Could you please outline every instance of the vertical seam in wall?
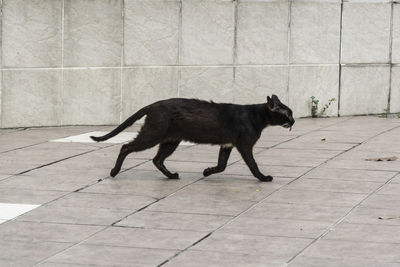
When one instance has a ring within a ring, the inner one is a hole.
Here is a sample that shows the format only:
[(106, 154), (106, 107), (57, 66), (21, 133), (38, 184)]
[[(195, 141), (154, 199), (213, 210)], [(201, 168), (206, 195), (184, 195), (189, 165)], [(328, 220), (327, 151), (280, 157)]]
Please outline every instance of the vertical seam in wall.
[(340, 106), (341, 98), (341, 88), (342, 68), (342, 45), (343, 25), (343, 16), (344, 4), (343, 0), (341, 0), (340, 22), (340, 27), (339, 46), (339, 56), (338, 61), (339, 59), (338, 82), (338, 99), (337, 103), (338, 113), (338, 117), (340, 117), (340, 112), (341, 104)]
[(120, 57), (121, 55), (120, 64), (120, 101), (119, 105), (120, 105), (119, 123), (123, 122), (122, 121), (123, 111), (123, 102), (122, 104), (123, 98), (123, 75), (124, 55), (124, 51), (125, 47), (124, 40), (124, 34), (125, 16), (124, 14), (125, 10), (125, 0), (122, 0), (121, 5), (121, 21), (122, 19), (121, 28), (122, 26), (121, 33), (121, 48)]
[(391, 4), (391, 8), (390, 27), (389, 48), (389, 61), (390, 65), (389, 82), (388, 101), (387, 106), (387, 110), (386, 110), (389, 114), (390, 110), (391, 98), (392, 80), (392, 65), (393, 67), (392, 58), (392, 52), (393, 44), (392, 46), (393, 40), (393, 25), (394, 7), (394, 3), (392, 0)]
[(182, 15), (183, 5), (182, 1), (183, 0), (179, 1), (179, 9), (178, 28), (178, 67), (179, 65), (177, 76), (178, 81), (177, 82), (177, 96), (180, 97), (181, 76), (181, 67), (182, 41)]
[[(237, 0), (233, 0), (234, 6), (234, 27), (233, 46), (233, 83), (235, 83), (236, 71), (237, 52), (237, 34), (238, 16), (238, 2)], [(233, 98), (233, 102), (234, 100), (234, 95), (232, 92)], [(232, 89), (233, 91), (233, 88)]]
[(287, 24), (288, 29), (287, 38), (287, 86), (286, 90), (288, 105), (291, 105), (290, 100), (290, 95), (289, 97), (290, 91), (290, 69), (291, 71), (290, 62), (290, 56), (291, 32), (291, 14), (292, 4), (292, 0), (289, 0), (288, 5), (288, 26)]
[(3, 126), (3, 83), (3, 52), (2, 54), (3, 50), (3, 30), (2, 32), (3, 26), (3, 0), (0, 0), (0, 17), (1, 21), (0, 34), (1, 36), (0, 41), (1, 39), (0, 46), (0, 61), (1, 71), (0, 90), (0, 128), (4, 127)]
[(65, 0), (62, 0), (61, 19), (61, 90), (60, 94), (61, 106), (61, 112), (60, 125), (61, 127), (64, 123), (64, 28), (65, 12), (64, 7), (65, 9)]
[(4, 77), (3, 68), (3, 27), (3, 0), (0, 0), (0, 9), (1, 23), (0, 32), (1, 36), (0, 51), (0, 61), (1, 69), (0, 94), (0, 128), (4, 127), (3, 126), (3, 103), (4, 105), (3, 96), (3, 75)]

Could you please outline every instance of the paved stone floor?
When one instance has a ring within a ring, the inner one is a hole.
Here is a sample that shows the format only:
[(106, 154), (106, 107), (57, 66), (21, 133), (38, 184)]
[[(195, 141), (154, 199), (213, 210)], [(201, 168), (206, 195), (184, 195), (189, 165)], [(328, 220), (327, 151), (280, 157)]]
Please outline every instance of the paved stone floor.
[[(262, 171), (275, 177), (272, 183), (263, 183), (253, 178), (238, 154), (234, 150), (225, 173), (203, 178), (202, 169), (215, 165), (219, 147), (206, 145), (180, 146), (165, 164), (171, 169), (180, 173), (181, 180), (166, 180), (150, 161), (157, 148), (132, 155), (125, 162), (123, 172), (113, 179), (108, 176), (118, 154), (120, 144), (64, 143), (48, 141), (95, 131), (109, 131), (112, 127), (72, 127), (0, 130), (0, 266), (226, 266), (400, 266), (400, 119), (372, 117), (344, 117), (325, 119), (298, 119), (292, 131), (280, 127), (266, 128), (255, 149), (255, 157)], [(399, 160), (387, 162), (365, 161), (366, 158), (398, 156)], [(137, 131), (137, 125), (127, 131)]]

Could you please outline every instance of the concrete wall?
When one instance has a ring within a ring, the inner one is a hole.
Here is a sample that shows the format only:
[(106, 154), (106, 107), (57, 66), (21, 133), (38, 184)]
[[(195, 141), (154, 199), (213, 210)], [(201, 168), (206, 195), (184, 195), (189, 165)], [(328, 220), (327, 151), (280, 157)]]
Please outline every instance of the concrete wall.
[(139, 108), (156, 100), (172, 97), (195, 97), (235, 103), (263, 103), (267, 95), (276, 94), (291, 107), (297, 117), (310, 116), (310, 97), (315, 95), (323, 106), (330, 98), (340, 99), (327, 110), (330, 116), (380, 113), (389, 107), (391, 112), (400, 112), (400, 59), (400, 5), (395, 2), (382, 0), (240, 0), (65, 0), (2, 0), (1, 63), (1, 127), (95, 124), (117, 124)]

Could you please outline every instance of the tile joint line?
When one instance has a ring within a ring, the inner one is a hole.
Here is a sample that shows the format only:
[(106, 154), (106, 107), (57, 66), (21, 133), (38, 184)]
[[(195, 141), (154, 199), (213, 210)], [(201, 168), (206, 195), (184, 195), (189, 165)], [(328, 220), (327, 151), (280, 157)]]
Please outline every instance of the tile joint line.
[[(232, 218), (221, 225), (217, 228), (211, 231), (204, 236), (200, 239), (195, 242), (184, 249), (178, 252), (174, 255), (157, 266), (158, 267), (160, 267), (172, 260), (174, 258), (178, 256), (182, 253), (204, 240), (220, 229), (226, 225), (230, 223), (247, 211), (261, 203), (263, 201), (271, 195), (276, 192), (281, 190), (281, 189), (289, 184), (295, 180), (296, 180), (305, 175), (308, 171), (292, 181), (287, 184), (268, 194), (262, 199), (254, 204), (250, 206)], [(291, 139), (282, 142), (255, 154), (257, 154), (270, 149), (279, 145), (293, 140), (305, 135), (322, 129), (328, 127), (332, 126), (336, 124), (342, 123), (346, 121), (353, 119), (351, 118), (348, 119), (343, 121), (336, 122), (329, 125), (323, 126), (318, 128), (299, 135)], [(238, 160), (228, 165), (229, 166), (239, 161), (241, 160)], [(194, 182), (194, 183), (205, 178), (206, 177), (204, 177), (200, 179)], [(322, 162), (321, 164), (317, 166), (317, 167), (323, 164)]]
[[(288, 260), (287, 264), (288, 264), (301, 254), (312, 245), (330, 232), (348, 216), (353, 210), (359, 206), (367, 199), (382, 188), (384, 186), (397, 176), (400, 172), (396, 172), (391, 178), (382, 185), (369, 194), (357, 204), (353, 207), (341, 218), (326, 230), (318, 237), (315, 239), (309, 244), (294, 256), (290, 259)], [(368, 138), (363, 142), (354, 146), (351, 148), (339, 154), (328, 160), (328, 161), (353, 149), (363, 144), (376, 137), (391, 131), (400, 127), (400, 126), (395, 126), (388, 130), (379, 133), (373, 136)], [(327, 163), (325, 162), (320, 165)], [(321, 165), (317, 166), (318, 167)]]

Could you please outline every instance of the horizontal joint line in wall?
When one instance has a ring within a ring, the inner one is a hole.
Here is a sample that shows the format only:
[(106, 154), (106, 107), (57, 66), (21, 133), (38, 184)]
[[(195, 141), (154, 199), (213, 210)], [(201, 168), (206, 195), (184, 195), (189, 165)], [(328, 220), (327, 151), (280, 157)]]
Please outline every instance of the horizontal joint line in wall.
[[(232, 67), (243, 68), (272, 67), (298, 67), (307, 66), (311, 67), (328, 66), (339, 66), (339, 63), (303, 63), (299, 64), (237, 64), (215, 65), (136, 65), (132, 66), (112, 67), (63, 67), (65, 68), (57, 67), (32, 67), (10, 68), (2, 68), (1, 71), (38, 70), (85, 70), (108, 69), (125, 69), (148, 68), (234, 68)], [(357, 67), (388, 66), (392, 66), (396, 67), (400, 66), (400, 63), (342, 63), (341, 66), (348, 67)]]
[(383, 4), (392, 3), (392, 0), (368, 0), (370, 1), (366, 0), (356, 0), (358, 1), (352, 0), (343, 0), (343, 3), (361, 3), (365, 4), (368, 3), (372, 3), (377, 4), (375, 3)]
[[(254, 64), (240, 64), (218, 65), (143, 65), (127, 66), (123, 66), (122, 69), (148, 68), (205, 68), (203, 67), (210, 68), (217, 68), (250, 67), (279, 67), (302, 66), (338, 66), (338, 63), (316, 64), (312, 63), (313, 64)], [(92, 70), (99, 69), (121, 69), (121, 67), (63, 67), (65, 68), (57, 67), (22, 67), (18, 68), (3, 68), (0, 70), (5, 71), (28, 70), (87, 70), (94, 69)], [(368, 65), (374, 65), (373, 63)]]
[(386, 66), (388, 67), (394, 64), (388, 63), (342, 63), (341, 66), (344, 67), (367, 67), (378, 66), (376, 67), (382, 66)]

